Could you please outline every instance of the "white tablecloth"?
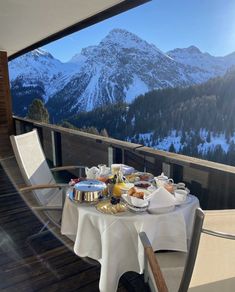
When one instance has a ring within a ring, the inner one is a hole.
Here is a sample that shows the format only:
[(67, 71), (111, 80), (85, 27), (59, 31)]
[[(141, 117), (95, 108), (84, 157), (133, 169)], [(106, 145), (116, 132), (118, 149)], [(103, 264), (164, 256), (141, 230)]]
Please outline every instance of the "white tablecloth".
[(84, 204), (77, 204), (73, 202), (67, 197), (64, 205), (61, 233), (75, 239), (74, 251), (78, 256), (83, 257), (87, 256), (100, 262), (101, 266), (101, 270), (99, 287), (101, 292), (109, 292), (116, 291), (120, 277), (127, 271), (134, 271), (138, 273), (143, 273), (144, 261), (144, 250), (138, 235), (141, 231), (145, 231), (149, 238), (154, 250), (172, 250), (187, 251), (187, 241), (190, 237), (193, 221), (194, 211), (199, 205), (197, 198), (193, 196), (189, 196), (186, 203), (180, 206), (177, 206), (175, 210), (169, 213), (155, 215), (146, 213), (142, 214), (137, 214), (129, 212), (121, 213), (118, 215), (109, 215), (98, 212), (95, 207)]

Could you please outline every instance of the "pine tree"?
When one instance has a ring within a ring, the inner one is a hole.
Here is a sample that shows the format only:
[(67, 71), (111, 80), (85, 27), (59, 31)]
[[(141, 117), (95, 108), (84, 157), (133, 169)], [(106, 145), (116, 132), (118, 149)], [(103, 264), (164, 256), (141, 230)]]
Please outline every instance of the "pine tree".
[(227, 155), (227, 163), (234, 166), (235, 164), (235, 144), (233, 140), (231, 140), (228, 150)]
[(100, 135), (105, 137), (109, 137), (107, 130), (105, 128), (101, 130)]
[(180, 141), (181, 145), (185, 145), (184, 144), (186, 141), (186, 136), (185, 131), (182, 131), (182, 133)]
[(44, 105), (43, 101), (40, 99), (34, 99), (29, 107), (27, 117), (30, 119), (46, 123), (49, 123), (49, 114), (47, 110)]
[(172, 142), (169, 148), (169, 152), (177, 153), (176, 152), (176, 151), (173, 143)]
[(209, 143), (211, 142), (210, 132), (208, 131), (206, 139), (206, 142)]

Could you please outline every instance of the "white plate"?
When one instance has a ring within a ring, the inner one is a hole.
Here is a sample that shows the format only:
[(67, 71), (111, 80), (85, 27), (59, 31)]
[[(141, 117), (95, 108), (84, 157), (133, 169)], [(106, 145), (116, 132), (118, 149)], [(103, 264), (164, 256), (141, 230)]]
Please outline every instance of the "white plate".
[(133, 206), (128, 204), (127, 203), (127, 208), (131, 211), (138, 213), (142, 213), (147, 211), (148, 206), (142, 208)]
[(130, 196), (127, 194), (122, 194), (122, 197), (125, 202), (129, 205), (133, 206), (135, 209), (135, 207), (140, 208), (147, 208), (149, 204), (148, 200), (136, 198), (137, 197)]

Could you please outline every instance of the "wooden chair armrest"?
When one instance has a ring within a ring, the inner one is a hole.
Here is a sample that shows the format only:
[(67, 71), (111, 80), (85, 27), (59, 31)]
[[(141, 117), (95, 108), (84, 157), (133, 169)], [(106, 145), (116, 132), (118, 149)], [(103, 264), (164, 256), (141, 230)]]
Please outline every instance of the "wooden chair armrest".
[(155, 282), (159, 292), (168, 292), (168, 289), (164, 278), (162, 273), (158, 262), (148, 238), (145, 232), (141, 232), (139, 235), (144, 248), (145, 254), (149, 263)]
[(31, 191), (39, 189), (44, 189), (57, 188), (61, 189), (62, 188), (67, 188), (70, 186), (67, 184), (42, 184), (40, 185), (36, 185), (24, 187), (19, 189), (20, 192), (24, 192)]
[(84, 166), (60, 166), (62, 167), (57, 167), (49, 169), (53, 172), (57, 171), (70, 170), (79, 169), (83, 169), (86, 167)]
[(47, 211), (54, 210), (59, 210), (59, 211), (63, 209), (61, 205), (61, 207), (59, 206), (31, 206), (32, 209), (38, 211), (36, 210), (40, 211), (44, 211), (49, 210)]

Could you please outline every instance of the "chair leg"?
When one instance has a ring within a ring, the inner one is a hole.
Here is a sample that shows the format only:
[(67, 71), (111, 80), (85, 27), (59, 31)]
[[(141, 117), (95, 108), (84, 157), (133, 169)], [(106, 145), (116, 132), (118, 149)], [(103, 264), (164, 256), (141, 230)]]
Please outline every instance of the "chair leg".
[(148, 262), (147, 257), (145, 254), (144, 261), (144, 282), (147, 283), (149, 282), (149, 276), (147, 272), (148, 270), (148, 266), (147, 268)]
[(66, 190), (64, 189), (62, 189), (62, 209), (63, 209), (66, 198)]
[(39, 232), (31, 236), (30, 236), (26, 239), (26, 243), (27, 243), (29, 247), (32, 251), (35, 256), (37, 261), (39, 262), (49, 270), (57, 279), (61, 279), (61, 277), (58, 273), (56, 269), (54, 269), (46, 258), (43, 258), (43, 256), (39, 254), (38, 253), (32, 245), (31, 243), (33, 239), (36, 239), (49, 233), (50, 233), (50, 230), (46, 228), (48, 227), (49, 221), (47, 221), (39, 231)]
[(49, 221), (47, 221), (43, 226), (37, 233), (32, 235), (28, 237), (27, 236), (26, 242), (30, 245), (29, 243), (34, 239), (38, 238), (48, 233), (49, 232), (51, 231), (47, 229), (47, 227), (49, 223)]

